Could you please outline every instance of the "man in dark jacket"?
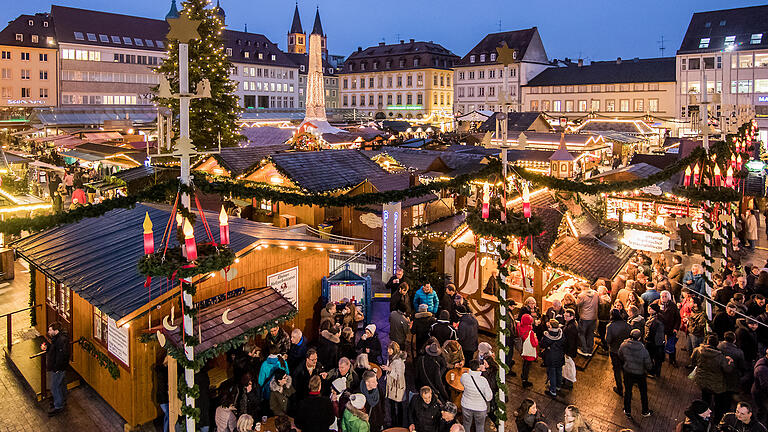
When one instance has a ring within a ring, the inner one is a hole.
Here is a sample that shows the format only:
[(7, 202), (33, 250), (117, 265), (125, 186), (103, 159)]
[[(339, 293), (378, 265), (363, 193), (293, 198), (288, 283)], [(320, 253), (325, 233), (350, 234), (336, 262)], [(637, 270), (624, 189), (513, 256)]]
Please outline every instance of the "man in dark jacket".
[(478, 330), (479, 326), (477, 320), (472, 313), (463, 306), (459, 305), (456, 310), (460, 317), (457, 332), (457, 339), (463, 350), (465, 361), (465, 366), (474, 356), (475, 351), (477, 351), (479, 342), (478, 337)]
[(437, 432), (440, 416), (441, 418), (440, 405), (433, 395), (432, 389), (428, 386), (421, 386), (419, 394), (412, 398), (408, 408), (409, 417), (411, 421), (409, 428), (411, 432), (415, 431), (420, 432)]
[(283, 329), (276, 325), (269, 329), (269, 331), (265, 338), (265, 348), (264, 352), (268, 354), (274, 352), (274, 353), (287, 354), (290, 348), (290, 339), (287, 333)]
[(653, 367), (650, 374), (655, 377), (661, 376), (661, 368), (665, 357), (664, 348), (665, 343), (664, 324), (660, 317), (660, 304), (654, 303), (649, 306), (649, 318), (646, 323), (645, 334), (645, 341), (646, 347), (653, 361)]
[(717, 422), (724, 413), (729, 409), (730, 399), (726, 391), (725, 381), (725, 376), (733, 371), (733, 360), (727, 357), (716, 348), (718, 343), (717, 336), (711, 334), (706, 337), (706, 341), (694, 350), (691, 356), (691, 363), (695, 368), (693, 379), (701, 390), (702, 399), (709, 404), (713, 404), (713, 421)]
[(358, 354), (363, 353), (367, 353), (369, 361), (381, 364), (382, 345), (377, 332), (376, 325), (372, 323), (366, 326), (363, 334), (358, 342), (356, 347)]
[(686, 417), (684, 421), (678, 424), (676, 430), (682, 432), (708, 432), (712, 430), (711, 417), (712, 412), (707, 403), (701, 400), (694, 400), (684, 412)]
[(438, 309), (440, 311), (447, 311), (449, 314), (449, 320), (454, 321), (453, 317), (457, 317), (455, 312), (455, 308), (456, 304), (454, 300), (454, 296), (456, 295), (456, 290), (455, 285), (451, 284), (447, 284), (445, 287), (445, 291), (443, 295), (440, 299)]
[(713, 319), (712, 324), (712, 329), (718, 335), (718, 339), (722, 340), (723, 336), (726, 331), (736, 331), (736, 322), (737, 318), (736, 313), (736, 308), (733, 303), (729, 303), (724, 310), (717, 313)]
[(453, 327), (450, 321), (450, 312), (447, 310), (440, 310), (438, 321), (431, 325), (430, 336), (436, 338), (441, 346), (448, 340), (454, 340), (457, 338), (456, 331)]
[(410, 328), (410, 321), (402, 309), (395, 309), (390, 312), (389, 323), (389, 337), (391, 341), (397, 342), (403, 351), (406, 351), (406, 345)]
[(393, 293), (390, 300), (390, 310), (401, 310), (407, 314), (408, 316), (412, 315), (413, 311), (408, 291), (409, 291), (409, 285), (404, 282), (399, 285), (398, 290)]
[(321, 390), (322, 382), (320, 376), (313, 376), (310, 380), (308, 385), (309, 391), (308, 396), (299, 402), (296, 411), (294, 419), (296, 425), (302, 432), (327, 432), (336, 419), (334, 413), (333, 404), (329, 398), (321, 395)]
[(768, 350), (760, 359), (758, 359), (755, 365), (753, 373), (754, 379), (751, 389), (752, 398), (755, 404), (755, 411), (757, 415), (757, 420), (765, 424), (768, 419)]
[(295, 390), (295, 400), (300, 401), (307, 397), (310, 392), (310, 382), (313, 377), (319, 376), (323, 379), (327, 378), (327, 374), (324, 370), (322, 365), (318, 361), (318, 356), (317, 352), (314, 348), (310, 348), (306, 354), (306, 359), (295, 368), (291, 370), (292, 384)]
[(434, 391), (435, 400), (448, 401), (448, 395), (444, 383), (444, 377), (447, 367), (439, 346), (434, 339), (429, 339), (434, 341), (426, 346), (424, 354), (417, 357), (414, 367), (416, 368), (416, 386), (420, 388), (427, 386), (431, 387)]
[(751, 367), (758, 357), (758, 344), (759, 324), (751, 320), (741, 318), (737, 320), (737, 328), (735, 334), (738, 346), (742, 349), (746, 363)]
[(621, 311), (617, 309), (611, 309), (611, 320), (607, 327), (606, 334), (606, 341), (608, 345), (611, 363), (613, 370), (614, 378), (616, 385), (613, 390), (619, 395), (623, 395), (622, 372), (622, 362), (618, 355), (618, 352), (621, 345), (630, 335), (631, 328), (629, 324), (621, 318)]
[(766, 432), (766, 427), (760, 422), (753, 418), (752, 406), (747, 402), (738, 402), (735, 412), (726, 414), (720, 422), (718, 430), (724, 432)]
[(665, 348), (665, 353), (669, 355), (670, 363), (672, 366), (677, 367), (676, 356), (677, 333), (680, 327), (681, 322), (680, 311), (672, 297), (672, 294), (668, 291), (662, 291), (658, 302), (661, 309), (659, 316), (664, 326)]
[(302, 332), (299, 328), (294, 328), (291, 333), (290, 338), (290, 347), (287, 354), (287, 362), (290, 371), (293, 371), (295, 367), (299, 365), (301, 361), (305, 359), (309, 345), (303, 336)]
[(393, 296), (403, 282), (407, 282), (404, 276), (404, 270), (401, 268), (397, 268), (396, 272), (390, 278), (386, 284), (386, 287), (389, 291)]
[(623, 363), (624, 381), (624, 412), (626, 416), (631, 418), (631, 402), (633, 386), (636, 384), (640, 392), (641, 400), (642, 416), (647, 417), (653, 413), (649, 410), (648, 403), (647, 386), (646, 373), (650, 372), (653, 365), (649, 353), (641, 341), (642, 333), (639, 329), (633, 329), (630, 333), (630, 339), (625, 340), (621, 345), (618, 351), (618, 355)]
[(68, 336), (62, 329), (61, 323), (57, 322), (52, 322), (47, 329), (47, 334), (50, 341), (50, 345), (43, 343), (41, 349), (46, 351), (47, 370), (51, 372), (51, 391), (53, 398), (53, 409), (47, 414), (52, 417), (63, 411), (66, 400), (66, 373), (69, 363), (70, 350)]
[[(578, 325), (575, 318), (575, 311), (568, 307), (563, 314), (563, 318), (565, 322), (563, 329), (564, 347), (564, 354), (572, 359), (575, 359), (578, 353), (579, 337)], [(568, 388), (573, 388), (573, 383), (564, 379), (563, 387)]]
[(550, 396), (557, 397), (557, 391), (562, 385), (562, 369), (565, 363), (565, 342), (560, 324), (556, 319), (551, 319), (547, 324), (547, 328), (539, 342), (539, 348), (542, 349), (541, 355), (543, 360), (543, 364), (547, 369), (547, 375), (549, 382), (549, 388), (548, 392)]
[(411, 329), (411, 333), (415, 335), (415, 347), (413, 347), (414, 351), (418, 353), (424, 348), (424, 345), (429, 337), (429, 332), (433, 323), (436, 321), (434, 316), (428, 311), (426, 305), (420, 305), (418, 311), (415, 315)]

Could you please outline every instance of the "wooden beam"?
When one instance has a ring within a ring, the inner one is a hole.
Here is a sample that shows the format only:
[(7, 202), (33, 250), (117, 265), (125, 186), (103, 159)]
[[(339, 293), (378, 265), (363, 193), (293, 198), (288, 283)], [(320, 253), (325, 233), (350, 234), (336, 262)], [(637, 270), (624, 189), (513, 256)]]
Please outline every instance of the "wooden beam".
[(178, 398), (178, 393), (177, 386), (178, 382), (177, 367), (177, 360), (169, 355), (167, 356), (168, 374), (168, 380), (169, 414), (168, 412), (169, 420), (169, 427), (173, 429), (175, 426), (180, 413), (181, 402)]

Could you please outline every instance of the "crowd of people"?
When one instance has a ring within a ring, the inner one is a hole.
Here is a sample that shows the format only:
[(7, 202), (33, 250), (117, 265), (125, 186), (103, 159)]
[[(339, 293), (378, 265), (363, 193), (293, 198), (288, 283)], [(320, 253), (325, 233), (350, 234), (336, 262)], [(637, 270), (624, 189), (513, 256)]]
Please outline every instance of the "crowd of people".
[[(394, 426), (422, 432), (482, 432), (494, 426), (497, 410), (498, 349), (478, 335), (478, 323), (466, 301), (449, 283), (440, 294), (427, 283), (415, 289), (400, 268), (386, 285), (391, 292), (388, 339), (380, 339), (376, 324), (363, 325), (364, 317), (353, 302), (329, 303), (321, 312), (321, 324), (313, 344), (297, 329), (272, 328), (258, 344), (254, 341), (228, 355), (232, 377), (219, 386), (215, 395), (200, 395), (212, 405), (200, 404), (202, 429), (224, 432), (259, 430), (268, 418), (275, 418), (275, 429), (288, 432), (293, 428), (310, 432), (379, 432)], [(545, 393), (553, 397), (572, 389), (576, 380), (575, 359), (589, 357), (601, 350), (610, 357), (615, 383), (613, 391), (623, 399), (624, 414), (631, 419), (633, 393), (638, 392), (642, 417), (653, 415), (648, 396), (648, 380), (664, 380), (664, 367), (687, 368), (701, 395), (685, 412), (686, 418), (676, 427), (681, 431), (763, 431), (768, 411), (768, 310), (768, 270), (730, 260), (712, 278), (715, 288), (708, 296), (701, 264), (684, 268), (682, 257), (637, 253), (612, 282), (577, 283), (572, 293), (541, 312), (533, 297), (514, 308), (513, 350), (506, 359), (509, 378), (518, 376), (524, 389), (534, 386), (529, 380), (533, 364), (546, 368)], [(557, 430), (569, 432), (585, 432), (593, 429), (576, 406), (569, 405), (561, 418), (544, 418), (532, 399), (525, 399), (510, 419), (520, 432)], [(201, 394), (207, 390), (205, 370), (198, 372)], [(455, 381), (460, 382), (463, 392), (455, 392)], [(457, 379), (448, 381), (452, 371)], [(678, 350), (686, 354), (678, 359)]]

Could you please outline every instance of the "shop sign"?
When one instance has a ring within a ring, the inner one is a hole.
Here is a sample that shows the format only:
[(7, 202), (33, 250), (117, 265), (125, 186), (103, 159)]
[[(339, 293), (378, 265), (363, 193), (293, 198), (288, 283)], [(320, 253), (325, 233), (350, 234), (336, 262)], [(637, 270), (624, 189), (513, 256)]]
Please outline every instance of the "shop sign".
[(479, 252), (488, 254), (499, 255), (499, 250), (501, 247), (501, 241), (492, 241), (484, 238), (480, 238), (478, 248)]
[(399, 265), (400, 259), (401, 223), (401, 202), (384, 204), (382, 207), (382, 280), (387, 281)]
[(768, 102), (768, 96), (758, 96), (758, 102)]
[(663, 192), (661, 188), (657, 185), (652, 185), (641, 188), (641, 192), (648, 194), (656, 196), (660, 196)]
[(298, 309), (298, 266), (273, 274), (267, 276), (267, 285), (270, 286), (285, 297)]
[(107, 339), (108, 345), (108, 352), (127, 366), (129, 366), (129, 330), (125, 327), (118, 328), (115, 321), (111, 318), (108, 318), (108, 335)]
[(45, 100), (37, 100), (17, 99), (7, 99), (7, 105), (44, 105), (48, 102)]
[(622, 242), (623, 243), (633, 249), (657, 253), (667, 250), (669, 245), (669, 237), (662, 233), (630, 229), (624, 231)]
[(420, 110), (424, 109), (422, 105), (388, 105), (387, 108), (389, 110)]

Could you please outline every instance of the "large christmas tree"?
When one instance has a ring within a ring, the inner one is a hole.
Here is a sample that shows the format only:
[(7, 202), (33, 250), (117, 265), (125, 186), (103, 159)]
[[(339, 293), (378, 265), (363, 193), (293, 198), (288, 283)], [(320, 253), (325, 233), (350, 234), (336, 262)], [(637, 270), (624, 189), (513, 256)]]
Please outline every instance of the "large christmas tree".
[[(189, 42), (189, 73), (190, 91), (194, 92), (198, 83), (206, 77), (210, 82), (212, 98), (192, 99), (190, 111), (190, 137), (194, 146), (199, 149), (216, 148), (220, 142), (222, 146), (236, 146), (241, 138), (236, 122), (241, 111), (234, 93), (237, 84), (228, 78), (232, 65), (225, 52), (222, 34), (224, 27), (223, 19), (215, 8), (208, 8), (210, 0), (189, 0), (182, 3), (183, 8), (180, 13), (188, 15), (192, 20), (201, 20), (198, 32), (201, 38)], [(167, 58), (156, 70), (167, 78), (174, 93), (178, 93), (178, 40), (172, 39), (166, 42)], [(158, 86), (153, 89), (155, 102), (168, 107), (173, 111), (174, 119), (178, 119), (179, 109), (179, 100), (157, 97)], [(177, 122), (175, 128), (178, 133)]]

